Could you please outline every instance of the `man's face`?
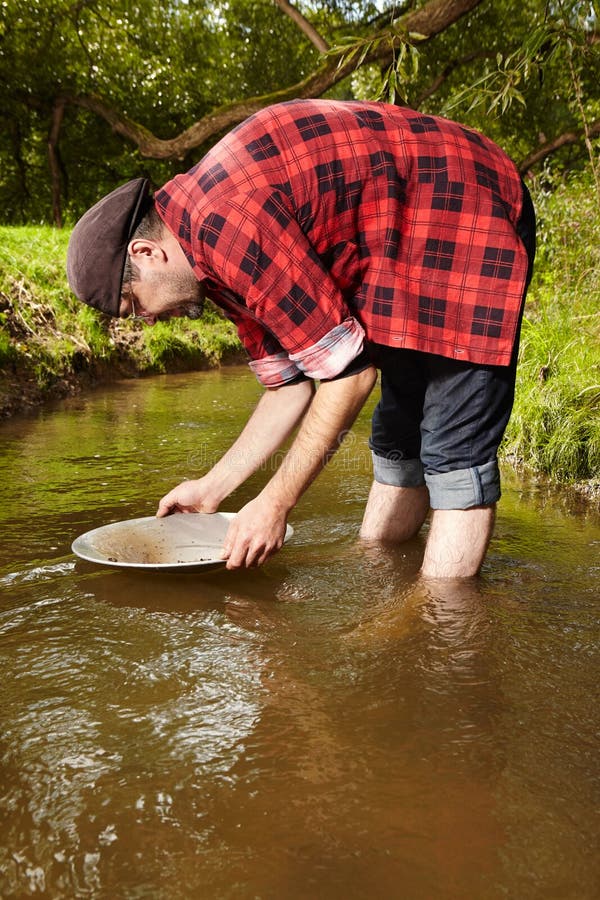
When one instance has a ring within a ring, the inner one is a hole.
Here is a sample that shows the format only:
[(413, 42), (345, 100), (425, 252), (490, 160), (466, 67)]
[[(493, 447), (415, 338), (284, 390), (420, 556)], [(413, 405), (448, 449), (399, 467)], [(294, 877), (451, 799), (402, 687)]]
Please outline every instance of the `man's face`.
[(150, 271), (142, 270), (141, 279), (132, 282), (130, 286), (133, 294), (133, 298), (125, 285), (125, 298), (121, 304), (121, 315), (135, 315), (144, 319), (146, 324), (153, 325), (157, 321), (167, 320), (173, 317), (199, 318), (202, 314), (204, 305), (204, 292), (201, 284), (195, 277), (190, 267), (170, 270)]

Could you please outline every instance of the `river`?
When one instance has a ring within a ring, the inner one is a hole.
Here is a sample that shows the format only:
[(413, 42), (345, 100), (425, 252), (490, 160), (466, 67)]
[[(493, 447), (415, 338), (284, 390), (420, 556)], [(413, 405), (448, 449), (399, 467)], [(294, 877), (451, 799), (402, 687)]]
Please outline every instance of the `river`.
[[(417, 577), (424, 537), (396, 549), (363, 548), (355, 538), (370, 483), (367, 409), (340, 452), (293, 512), (294, 539), (260, 571), (148, 575), (112, 570), (76, 560), (69, 548), (76, 535), (109, 522), (153, 514), (159, 497), (185, 477), (197, 475), (233, 441), (261, 390), (244, 368), (126, 381), (1, 425), (0, 663), (2, 667), (0, 806), (0, 897), (194, 898), (472, 900), (483, 898), (590, 900), (598, 896), (598, 633), (599, 517), (556, 490), (506, 471), (497, 527), (481, 580), (426, 588)], [(233, 511), (251, 498), (270, 473), (267, 467), (222, 506)]]

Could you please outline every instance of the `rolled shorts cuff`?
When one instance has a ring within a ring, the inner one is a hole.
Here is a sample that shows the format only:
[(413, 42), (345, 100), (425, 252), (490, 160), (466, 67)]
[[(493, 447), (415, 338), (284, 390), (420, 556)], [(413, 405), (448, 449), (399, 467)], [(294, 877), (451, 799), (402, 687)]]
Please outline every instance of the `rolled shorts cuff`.
[(376, 482), (399, 487), (420, 487), (425, 485), (423, 464), (420, 459), (389, 458), (380, 456), (372, 451), (373, 467), (374, 478)]
[(482, 465), (464, 469), (441, 473), (425, 473), (425, 481), (429, 490), (430, 500), (431, 509), (467, 509), (477, 506), (483, 506), (492, 505), (500, 499), (501, 492), (499, 468), (496, 459)]

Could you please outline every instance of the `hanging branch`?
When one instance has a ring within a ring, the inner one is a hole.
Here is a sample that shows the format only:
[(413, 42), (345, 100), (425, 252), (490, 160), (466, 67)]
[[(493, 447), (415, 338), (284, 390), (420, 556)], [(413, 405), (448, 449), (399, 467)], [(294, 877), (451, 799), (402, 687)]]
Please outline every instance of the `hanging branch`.
[(326, 53), (329, 48), (328, 44), (321, 36), (314, 27), (304, 16), (300, 11), (287, 0), (273, 0), (276, 4), (284, 13), (290, 17), (298, 27), (317, 49), (321, 53)]
[[(296, 98), (319, 97), (356, 69), (356, 60), (349, 54), (344, 60), (334, 56), (327, 56), (316, 70), (300, 83), (268, 94), (228, 104), (218, 108), (172, 139), (160, 139), (144, 126), (127, 117), (103, 98), (95, 94), (63, 96), (66, 102), (88, 109), (103, 118), (114, 131), (137, 146), (142, 156), (157, 159), (182, 159), (191, 151), (268, 105)], [(361, 56), (361, 65), (375, 62), (382, 66), (391, 65), (398, 42), (398, 33), (418, 35), (420, 42), (429, 40), (449, 27), (480, 4), (483, 0), (430, 0), (422, 8), (405, 14), (395, 22), (396, 33), (391, 34), (386, 30), (379, 40), (374, 40), (370, 49)]]
[(425, 88), (417, 98), (415, 104), (417, 109), (438, 90), (453, 73), (458, 68), (464, 65), (467, 65), (477, 59), (481, 59), (492, 58), (495, 54), (491, 52), (481, 51), (470, 53), (459, 59), (453, 60), (446, 65), (442, 71), (433, 81), (428, 88)]
[(588, 135), (589, 139), (600, 135), (600, 119), (588, 125), (587, 131), (583, 128), (566, 132), (545, 143), (536, 150), (523, 159), (519, 166), (519, 170), (522, 175), (526, 173), (531, 167), (541, 162), (550, 155), (565, 146), (579, 142)]

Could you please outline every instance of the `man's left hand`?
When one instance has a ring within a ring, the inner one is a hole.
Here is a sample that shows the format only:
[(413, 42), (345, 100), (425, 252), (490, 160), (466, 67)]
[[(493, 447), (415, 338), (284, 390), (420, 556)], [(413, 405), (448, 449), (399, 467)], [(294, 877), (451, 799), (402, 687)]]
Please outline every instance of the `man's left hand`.
[(280, 549), (284, 541), (286, 527), (287, 511), (274, 506), (272, 500), (260, 495), (241, 508), (229, 527), (224, 544), (222, 557), (227, 559), (226, 568), (233, 569), (263, 565), (266, 560)]

